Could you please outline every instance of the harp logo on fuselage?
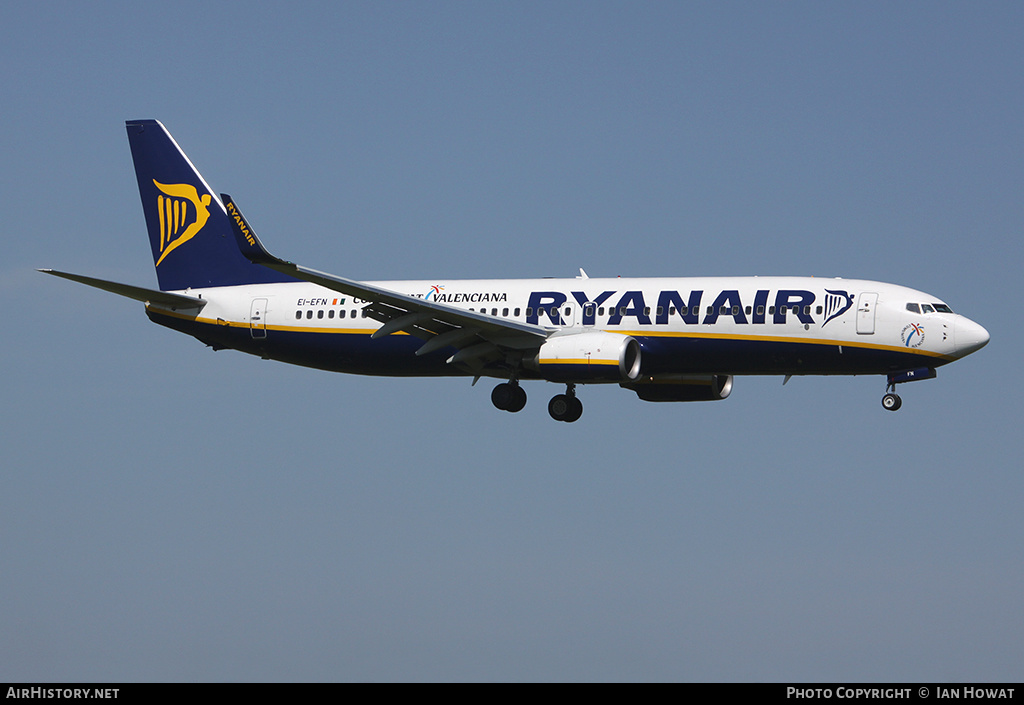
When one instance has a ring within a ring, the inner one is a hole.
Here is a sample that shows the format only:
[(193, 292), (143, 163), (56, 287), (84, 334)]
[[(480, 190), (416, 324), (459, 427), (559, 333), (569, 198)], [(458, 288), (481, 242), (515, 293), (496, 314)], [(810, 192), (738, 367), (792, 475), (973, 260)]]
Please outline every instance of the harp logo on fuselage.
[(832, 320), (839, 317), (851, 308), (853, 304), (854, 297), (845, 291), (841, 290), (830, 290), (826, 289), (825, 304), (824, 310), (825, 318), (822, 327)]

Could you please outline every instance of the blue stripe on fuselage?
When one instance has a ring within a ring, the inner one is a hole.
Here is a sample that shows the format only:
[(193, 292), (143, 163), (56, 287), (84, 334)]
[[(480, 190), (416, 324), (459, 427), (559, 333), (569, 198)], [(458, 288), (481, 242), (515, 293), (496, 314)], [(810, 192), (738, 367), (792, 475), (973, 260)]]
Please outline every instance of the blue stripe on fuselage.
[[(665, 336), (631, 332), (642, 347), (642, 373), (646, 375), (667, 373), (761, 375), (794, 374), (880, 374), (917, 367), (938, 367), (949, 361), (914, 351), (836, 343), (752, 339), (740, 337)], [(363, 332), (296, 331), (268, 328), (266, 338), (254, 339), (249, 328), (241, 325), (218, 325), (147, 309), (147, 315), (156, 323), (191, 335), (217, 349), (228, 348), (292, 364), (345, 373), (392, 376), (462, 376), (469, 373), (445, 362), (456, 350), (449, 347), (417, 358), (415, 351), (424, 343), (421, 339), (408, 335), (391, 335), (371, 340), (370, 330)], [(537, 378), (535, 374), (524, 370), (522, 379)], [(501, 368), (494, 367), (495, 374), (502, 376)]]

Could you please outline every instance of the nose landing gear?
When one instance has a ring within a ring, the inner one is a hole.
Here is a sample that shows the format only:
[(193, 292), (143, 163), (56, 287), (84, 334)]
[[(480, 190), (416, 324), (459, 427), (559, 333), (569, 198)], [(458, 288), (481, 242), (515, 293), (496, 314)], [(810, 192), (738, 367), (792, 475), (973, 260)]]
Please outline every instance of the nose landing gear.
[(882, 406), (887, 410), (892, 411), (896, 411), (901, 407), (902, 403), (901, 397), (893, 392), (885, 394), (882, 399)]
[(902, 383), (932, 379), (936, 377), (936, 372), (934, 368), (919, 368), (917, 369), (900, 371), (891, 373), (887, 375), (887, 380), (886, 393), (882, 399), (882, 407), (889, 411), (896, 411), (902, 406), (902, 399), (895, 393), (896, 385)]

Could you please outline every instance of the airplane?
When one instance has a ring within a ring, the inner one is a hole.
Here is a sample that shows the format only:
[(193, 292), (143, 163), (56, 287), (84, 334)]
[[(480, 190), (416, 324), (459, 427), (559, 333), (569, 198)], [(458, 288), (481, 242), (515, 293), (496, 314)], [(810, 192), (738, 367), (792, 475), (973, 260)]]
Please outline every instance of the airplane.
[(936, 377), (936, 369), (985, 347), (990, 333), (934, 296), (901, 286), (873, 281), (808, 277), (589, 278), (582, 268), (574, 279), (359, 281), (328, 274), (275, 257), (267, 251), (230, 196), (214, 192), (162, 124), (154, 119), (125, 122), (160, 289), (152, 289), (48, 269), (38, 270), (143, 302), (150, 321), (193, 336), (216, 350), (231, 349), (282, 362), (344, 373), (397, 376), (456, 376), (499, 379), (490, 396), (496, 409), (516, 413), (527, 405), (523, 381), (541, 380), (566, 386), (547, 405), (552, 419), (572, 423), (583, 415), (578, 385), (616, 384), (648, 402), (720, 401), (731, 395), (735, 376), (753, 375), (803, 376), (808, 375), (885, 375), (887, 383), (881, 406), (895, 412), (902, 404), (896, 385)]

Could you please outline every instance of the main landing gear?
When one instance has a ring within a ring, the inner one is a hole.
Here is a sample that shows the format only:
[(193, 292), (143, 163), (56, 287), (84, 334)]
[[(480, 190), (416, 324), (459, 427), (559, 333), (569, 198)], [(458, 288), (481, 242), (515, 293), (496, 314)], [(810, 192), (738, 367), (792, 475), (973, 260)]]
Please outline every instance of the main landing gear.
[[(566, 393), (553, 396), (548, 405), (548, 411), (553, 419), (570, 423), (576, 421), (582, 416), (583, 410), (582, 402), (575, 395), (575, 384), (569, 383), (567, 387)], [(499, 384), (492, 390), (491, 399), (494, 406), (500, 410), (514, 413), (523, 409), (527, 401), (527, 395), (515, 378), (508, 382)]]
[(548, 410), (551, 417), (557, 421), (562, 421), (570, 423), (574, 422), (580, 418), (583, 412), (583, 407), (582, 402), (575, 396), (575, 384), (568, 383), (566, 394), (560, 394), (553, 397), (548, 404)]
[(495, 387), (492, 392), (491, 397), (492, 402), (497, 409), (514, 413), (520, 411), (525, 407), (527, 400), (526, 392), (522, 389), (517, 380), (512, 379), (510, 382), (500, 384)]

